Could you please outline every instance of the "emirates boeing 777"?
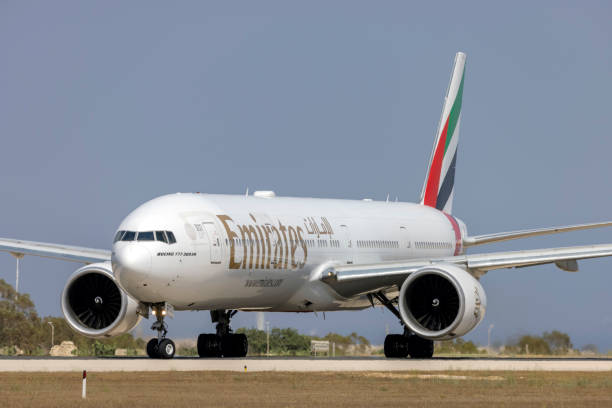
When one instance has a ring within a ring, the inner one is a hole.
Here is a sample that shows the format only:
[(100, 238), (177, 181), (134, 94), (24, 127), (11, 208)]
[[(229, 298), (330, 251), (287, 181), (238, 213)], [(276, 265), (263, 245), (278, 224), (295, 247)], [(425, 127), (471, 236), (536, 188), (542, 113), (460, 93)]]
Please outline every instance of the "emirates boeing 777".
[(563, 270), (576, 272), (578, 260), (612, 255), (612, 244), (477, 254), (465, 254), (466, 248), (488, 243), (546, 234), (612, 225), (608, 222), (470, 236), (464, 223), (452, 214), (455, 172), (464, 86), (465, 54), (457, 53), (419, 203), (389, 202), (280, 197), (269, 191), (258, 191), (251, 195), (224, 195), (184, 193), (161, 196), (139, 206), (121, 222), (114, 238), (112, 251), (0, 238), (0, 249), (16, 256), (30, 255), (54, 258), (85, 264), (70, 277), (61, 296), (63, 314), (71, 327), (83, 335), (91, 337), (110, 337), (130, 331), (144, 318), (151, 318), (157, 335), (148, 342), (147, 353), (152, 358), (173, 358), (176, 346), (167, 335), (166, 317), (177, 310), (209, 310), (217, 332), (199, 335), (197, 345), (199, 357), (242, 357), (248, 353), (247, 337), (232, 332), (230, 321), (237, 311), (304, 312), (356, 310), (382, 305), (398, 318), (404, 329), (403, 334), (390, 334), (385, 338), (384, 350), (386, 357), (430, 358), (433, 354), (433, 342), (462, 336), (474, 329), (485, 316), (486, 294), (478, 279), (489, 270), (553, 263)]

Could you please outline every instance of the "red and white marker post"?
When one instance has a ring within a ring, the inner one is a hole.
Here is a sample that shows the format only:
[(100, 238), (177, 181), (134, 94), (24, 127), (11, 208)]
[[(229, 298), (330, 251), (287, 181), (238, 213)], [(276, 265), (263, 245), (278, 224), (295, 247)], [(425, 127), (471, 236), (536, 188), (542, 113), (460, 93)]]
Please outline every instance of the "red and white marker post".
[(86, 399), (86, 376), (87, 378), (86, 370), (83, 370), (82, 383), (82, 399)]

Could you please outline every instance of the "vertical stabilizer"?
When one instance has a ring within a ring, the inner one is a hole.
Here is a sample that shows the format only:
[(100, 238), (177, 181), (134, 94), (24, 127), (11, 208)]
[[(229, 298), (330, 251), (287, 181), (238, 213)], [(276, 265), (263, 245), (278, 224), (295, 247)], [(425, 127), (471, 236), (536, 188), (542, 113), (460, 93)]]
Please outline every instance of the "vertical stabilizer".
[(426, 177), (421, 196), (421, 204), (433, 207), (450, 214), (452, 209), (454, 190), (454, 181), (461, 116), (461, 111), (466, 55), (459, 51), (455, 57), (450, 83), (447, 91), (431, 157), (429, 163)]

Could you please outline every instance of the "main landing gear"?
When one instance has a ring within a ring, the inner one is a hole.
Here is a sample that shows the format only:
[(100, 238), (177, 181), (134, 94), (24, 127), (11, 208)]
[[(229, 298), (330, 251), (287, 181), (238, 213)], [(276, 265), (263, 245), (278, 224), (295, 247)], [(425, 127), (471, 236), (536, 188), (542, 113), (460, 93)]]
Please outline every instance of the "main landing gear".
[(248, 343), (246, 335), (233, 333), (230, 324), (230, 320), (237, 312), (237, 310), (210, 310), (212, 323), (217, 323), (216, 328), (216, 334), (199, 334), (197, 344), (198, 355), (203, 358), (206, 357), (245, 357), (248, 350)]
[(413, 358), (427, 359), (433, 357), (434, 348), (434, 344), (432, 340), (422, 338), (412, 333), (408, 329), (404, 328), (404, 334), (390, 334), (386, 336), (384, 344), (384, 353), (387, 358), (406, 358), (409, 354), (412, 359)]
[(373, 295), (376, 299), (401, 320), (400, 321), (404, 327), (404, 334), (390, 334), (386, 336), (384, 344), (384, 353), (386, 358), (405, 358), (409, 355), (413, 358), (427, 359), (433, 357), (434, 347), (434, 341), (422, 338), (413, 333), (405, 326), (397, 309), (393, 301), (388, 299), (384, 293), (380, 292)]
[(166, 314), (166, 308), (162, 305), (152, 305), (152, 314), (156, 317), (156, 320), (150, 328), (157, 331), (157, 337), (150, 340), (147, 344), (146, 350), (149, 357), (152, 358), (170, 359), (174, 357), (176, 349), (174, 342), (170, 339), (166, 338), (167, 330), (167, 325), (164, 321)]

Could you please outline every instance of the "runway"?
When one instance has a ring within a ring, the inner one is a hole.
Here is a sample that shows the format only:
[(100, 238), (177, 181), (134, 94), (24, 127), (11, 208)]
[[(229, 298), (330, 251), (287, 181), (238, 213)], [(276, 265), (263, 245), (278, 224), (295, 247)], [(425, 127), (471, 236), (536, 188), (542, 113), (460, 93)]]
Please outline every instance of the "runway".
[(222, 359), (177, 358), (170, 360), (154, 360), (147, 358), (41, 358), (13, 357), (0, 359), (0, 372), (66, 372), (87, 370), (93, 372), (132, 371), (224, 371), (249, 372), (274, 371), (299, 372), (344, 371), (586, 371), (612, 371), (612, 359), (598, 358), (565, 358), (543, 359), (511, 358), (434, 358), (429, 360), (407, 359), (357, 358), (268, 358)]

